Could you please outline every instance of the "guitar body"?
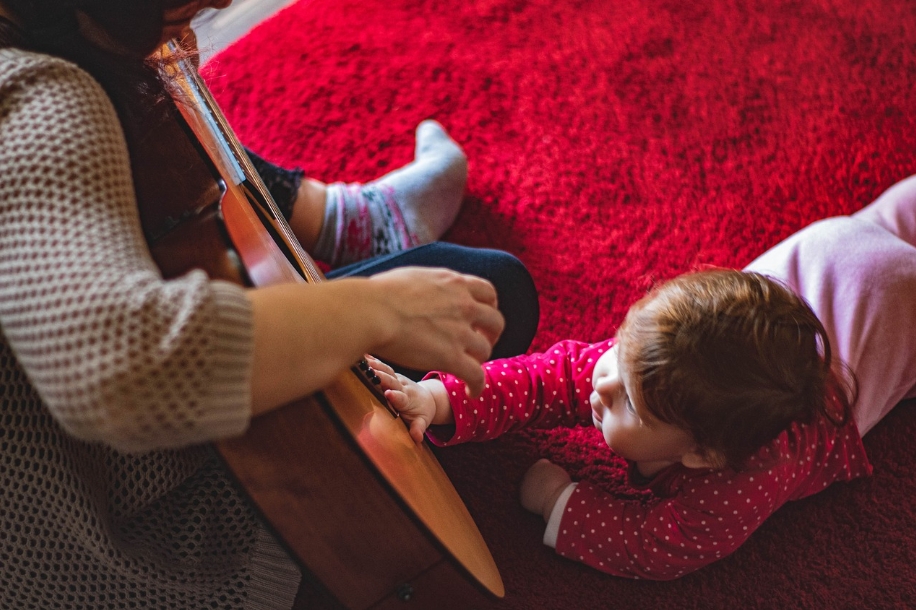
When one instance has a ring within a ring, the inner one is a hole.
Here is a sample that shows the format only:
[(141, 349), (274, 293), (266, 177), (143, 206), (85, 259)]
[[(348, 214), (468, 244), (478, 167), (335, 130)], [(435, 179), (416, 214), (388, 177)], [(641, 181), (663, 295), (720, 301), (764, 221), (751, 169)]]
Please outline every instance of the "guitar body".
[[(492, 557), (466, 507), (427, 445), (416, 446), (404, 425), (356, 368), (344, 372), (321, 392), (254, 419), (245, 435), (215, 443), (218, 453), (265, 520), (292, 555), (343, 607), (355, 609), (382, 608), (435, 608), (463, 610), (485, 607), (504, 594), (504, 586)], [(301, 252), (294, 252), (276, 235), (284, 220), (266, 212), (246, 185), (231, 179), (207, 137), (198, 110), (182, 107), (182, 114), (218, 174), (223, 186), (219, 201), (205, 207), (149, 245), (154, 258), (167, 278), (195, 268), (203, 269), (212, 277), (252, 286), (264, 286), (282, 282), (313, 282), (322, 279), (302, 273)]]

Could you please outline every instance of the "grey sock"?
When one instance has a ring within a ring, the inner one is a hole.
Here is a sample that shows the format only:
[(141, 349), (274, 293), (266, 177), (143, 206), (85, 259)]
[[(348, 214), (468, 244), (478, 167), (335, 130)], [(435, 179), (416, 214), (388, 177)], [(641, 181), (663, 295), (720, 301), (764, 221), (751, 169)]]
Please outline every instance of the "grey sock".
[(435, 241), (451, 226), (460, 208), (467, 177), (467, 160), (461, 148), (449, 137), (438, 123), (430, 120), (418, 125), (415, 161), (365, 185), (337, 183), (328, 185), (325, 218), (313, 255), (334, 267)]
[(438, 122), (429, 120), (421, 122), (416, 131), (415, 161), (382, 177), (375, 182), (394, 188), (395, 196), (410, 230), (418, 239), (420, 244), (428, 243), (439, 239), (455, 220), (461, 205), (467, 178), (467, 159), (461, 148), (451, 139)]

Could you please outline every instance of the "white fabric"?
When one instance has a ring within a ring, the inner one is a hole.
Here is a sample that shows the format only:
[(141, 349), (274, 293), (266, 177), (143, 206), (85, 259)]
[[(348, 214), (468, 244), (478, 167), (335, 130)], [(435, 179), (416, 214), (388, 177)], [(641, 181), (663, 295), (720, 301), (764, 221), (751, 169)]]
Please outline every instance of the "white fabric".
[(576, 487), (578, 483), (570, 483), (559, 496), (552, 510), (549, 518), (547, 524), (542, 543), (555, 549), (560, 525), (564, 511), (569, 499)]

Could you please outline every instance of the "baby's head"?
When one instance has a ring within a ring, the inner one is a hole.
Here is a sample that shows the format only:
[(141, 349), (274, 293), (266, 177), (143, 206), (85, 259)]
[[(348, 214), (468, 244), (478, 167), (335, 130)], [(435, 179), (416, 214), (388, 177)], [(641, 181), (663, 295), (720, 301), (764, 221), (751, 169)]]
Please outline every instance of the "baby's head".
[(747, 460), (794, 421), (808, 422), (820, 412), (839, 425), (849, 417), (850, 397), (841, 377), (834, 372), (830, 346), (824, 327), (805, 301), (776, 281), (755, 273), (719, 269), (683, 275), (663, 284), (633, 306), (618, 332), (619, 365), (628, 375), (632, 401), (653, 419), (689, 432), (701, 453), (717, 466), (741, 468)]

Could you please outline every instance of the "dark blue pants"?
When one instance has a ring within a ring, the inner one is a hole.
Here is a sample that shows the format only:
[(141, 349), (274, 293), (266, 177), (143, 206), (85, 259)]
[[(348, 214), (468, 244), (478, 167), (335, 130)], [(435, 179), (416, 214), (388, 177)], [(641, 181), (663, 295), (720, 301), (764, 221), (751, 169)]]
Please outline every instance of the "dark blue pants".
[[(539, 315), (539, 308), (537, 292), (529, 272), (517, 258), (505, 252), (491, 249), (473, 248), (442, 242), (436, 242), (404, 251), (369, 259), (330, 271), (327, 275), (328, 279), (349, 276), (369, 276), (391, 269), (408, 266), (441, 267), (484, 278), (494, 284), (498, 297), (498, 306), (506, 321), (506, 326), (492, 353), (493, 359), (518, 355), (526, 352), (537, 330)], [(403, 374), (417, 379), (419, 372), (401, 370)]]

